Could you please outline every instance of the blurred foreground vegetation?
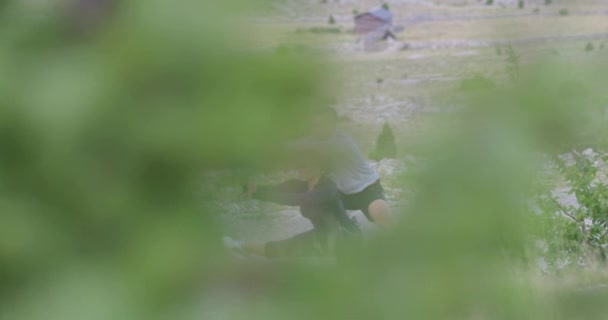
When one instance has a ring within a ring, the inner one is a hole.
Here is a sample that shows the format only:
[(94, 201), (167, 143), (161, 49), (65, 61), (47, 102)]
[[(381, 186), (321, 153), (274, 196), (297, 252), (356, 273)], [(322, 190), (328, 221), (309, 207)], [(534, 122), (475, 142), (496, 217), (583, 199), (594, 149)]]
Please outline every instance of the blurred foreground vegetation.
[[(602, 111), (608, 104), (606, 93), (608, 69), (605, 59), (565, 65), (530, 66), (521, 71), (513, 84), (473, 91), (466, 109), (437, 119), (415, 149), (427, 159), (423, 167), (407, 177), (416, 194), (398, 211), (399, 225), (374, 239), (367, 249), (347, 257), (336, 266), (310, 266), (293, 263), (235, 263), (220, 248), (221, 229), (215, 218), (221, 213), (201, 210), (213, 194), (196, 195), (193, 191), (201, 172), (219, 168), (254, 169), (272, 167), (280, 157), (276, 145), (303, 132), (309, 108), (327, 103), (332, 90), (326, 75), (328, 65), (310, 52), (250, 52), (239, 46), (239, 25), (231, 15), (240, 4), (187, 1), (134, 0), (121, 2), (101, 1), (7, 1), (0, 8), (0, 67), (3, 72), (0, 97), (0, 319), (403, 319), (601, 319), (608, 289), (578, 290), (606, 279), (601, 253), (605, 242), (605, 231), (601, 239), (583, 238), (570, 225), (567, 233), (548, 205), (539, 213), (531, 210), (528, 200), (552, 187), (539, 185), (540, 152), (553, 156), (575, 148), (600, 147), (606, 140)], [(541, 255), (551, 260), (582, 245), (593, 245), (594, 267), (563, 274), (542, 274), (536, 263)], [(600, 223), (608, 221), (603, 188), (594, 199), (599, 202), (591, 215)], [(551, 245), (550, 253), (536, 249), (539, 239)]]

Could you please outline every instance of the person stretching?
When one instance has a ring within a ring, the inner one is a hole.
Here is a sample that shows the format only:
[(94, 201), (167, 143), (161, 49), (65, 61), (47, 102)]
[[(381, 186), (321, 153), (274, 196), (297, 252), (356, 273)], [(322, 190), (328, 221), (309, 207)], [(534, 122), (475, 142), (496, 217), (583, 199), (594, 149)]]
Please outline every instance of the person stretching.
[(237, 241), (227, 237), (223, 238), (225, 245), (230, 248), (242, 253), (256, 254), (270, 258), (285, 257), (301, 257), (332, 256), (346, 244), (345, 238), (360, 233), (357, 223), (349, 218), (343, 206), (337, 186), (328, 178), (323, 175), (320, 168), (307, 167), (298, 170), (301, 180), (291, 180), (275, 186), (257, 186), (253, 183), (248, 183), (244, 188), (245, 193), (249, 194), (252, 198), (264, 201), (268, 201), (291, 206), (299, 206), (300, 213), (312, 223), (313, 229), (283, 240), (264, 243), (250, 243)]

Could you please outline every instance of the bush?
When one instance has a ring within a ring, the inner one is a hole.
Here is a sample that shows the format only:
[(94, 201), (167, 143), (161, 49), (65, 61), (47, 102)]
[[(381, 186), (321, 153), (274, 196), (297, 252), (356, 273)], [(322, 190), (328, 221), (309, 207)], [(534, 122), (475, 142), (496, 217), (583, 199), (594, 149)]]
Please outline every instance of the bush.
[(493, 5), (493, 0), (487, 0), (486, 3), (486, 5)]
[(374, 160), (380, 160), (386, 158), (395, 158), (397, 151), (394, 134), (387, 121), (383, 126), (382, 130), (377, 139), (374, 152), (370, 153), (370, 158)]
[(561, 16), (565, 16), (569, 15), (569, 10), (564, 8), (565, 9), (560, 9), (559, 13)]
[(385, 2), (385, 3), (382, 4), (382, 8), (384, 8), (386, 10), (390, 10), (389, 4)]
[[(0, 319), (140, 319), (163, 314), (158, 318), (181, 318), (201, 291), (200, 282), (221, 269), (220, 232), (213, 215), (201, 208), (211, 195), (194, 192), (202, 172), (213, 169), (262, 164), (300, 121), (310, 106), (318, 105), (320, 74), (312, 56), (297, 54), (277, 55), (269, 52), (244, 54), (228, 21), (233, 8), (205, 1), (174, 2), (145, 0), (121, 2), (109, 20), (101, 18), (95, 29), (85, 35), (55, 6), (38, 6), (22, 1), (10, 1), (10, 13), (2, 10), (0, 56), (4, 76), (24, 82), (0, 89), (0, 295)], [(85, 1), (90, 5), (109, 1)], [(219, 38), (214, 30), (226, 30)], [(70, 8), (75, 16), (81, 8)], [(67, 1), (66, 6), (84, 1)], [(35, 20), (27, 15), (35, 12)]]
[(330, 15), (328, 20), (328, 24), (332, 24), (332, 25), (336, 23), (335, 18), (334, 19), (333, 15)]
[(519, 0), (518, 3), (518, 7), (519, 9), (523, 9), (525, 5), (525, 4), (524, 0)]
[(597, 165), (606, 161), (608, 157), (590, 152), (580, 153), (576, 151), (572, 152), (573, 161), (569, 164), (564, 159), (556, 156), (554, 160), (560, 173), (565, 177), (570, 187), (569, 194), (575, 194), (578, 205), (563, 205), (551, 192), (546, 192), (538, 201), (548, 233), (544, 235), (546, 255), (545, 260), (556, 266), (560, 261), (566, 261), (605, 260), (608, 246), (608, 186), (597, 179), (598, 169)]
[(552, 0), (546, 0), (544, 1), (545, 5), (550, 5), (552, 2)]
[(586, 44), (585, 49), (585, 50), (589, 52), (589, 51), (593, 51), (595, 48), (593, 44), (593, 43), (590, 42)]

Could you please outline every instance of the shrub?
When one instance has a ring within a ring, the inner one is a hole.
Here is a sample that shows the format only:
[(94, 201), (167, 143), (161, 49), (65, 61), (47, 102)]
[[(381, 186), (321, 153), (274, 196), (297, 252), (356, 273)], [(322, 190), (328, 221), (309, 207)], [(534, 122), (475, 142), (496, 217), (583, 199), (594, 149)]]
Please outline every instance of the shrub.
[(558, 170), (566, 179), (570, 187), (569, 193), (575, 195), (578, 205), (564, 205), (551, 193), (547, 192), (537, 200), (541, 211), (540, 215), (544, 220), (547, 232), (544, 236), (546, 260), (555, 266), (561, 261), (605, 260), (608, 247), (608, 186), (596, 178), (598, 171), (597, 164), (606, 161), (608, 157), (593, 153), (573, 151), (572, 156), (574, 161), (567, 163), (563, 158), (555, 157)]
[(593, 51), (594, 50), (594, 46), (593, 43), (590, 42), (586, 44), (585, 49), (585, 50), (589, 52), (589, 51)]
[(561, 16), (565, 16), (569, 15), (569, 10), (564, 8), (565, 9), (560, 9), (559, 13)]
[(552, 0), (546, 0), (544, 1), (545, 5), (550, 5), (552, 2)]
[(328, 20), (328, 24), (332, 24), (332, 25), (336, 23), (335, 18), (334, 19), (333, 15), (330, 15)]
[(525, 5), (525, 4), (524, 0), (519, 0), (518, 3), (518, 7), (519, 9), (523, 9)]
[(382, 130), (377, 139), (374, 152), (370, 153), (370, 158), (374, 160), (380, 160), (384, 158), (395, 158), (397, 151), (394, 134), (387, 121), (383, 126)]
[(382, 4), (382, 8), (384, 8), (386, 10), (390, 10), (390, 8), (388, 4), (388, 2), (387, 4), (386, 2)]
[[(74, 23), (80, 8), (66, 6), (114, 2), (110, 1), (65, 1), (66, 13), (54, 5), (32, 7), (22, 1), (8, 1), (16, 13), (35, 11), (36, 19), (18, 13), (3, 21), (2, 30), (8, 32), (3, 39), (0, 60), (5, 78), (23, 81), (18, 90), (0, 90), (0, 297), (0, 318), (21, 319), (143, 319), (156, 314), (163, 318), (180, 318), (182, 311), (195, 318), (208, 318), (190, 312), (197, 295), (206, 291), (199, 281), (224, 269), (218, 239), (221, 231), (212, 215), (221, 213), (205, 210), (212, 196), (195, 192), (203, 172), (232, 167), (252, 167), (266, 162), (287, 136), (296, 136), (310, 106), (320, 104), (321, 70), (309, 55), (295, 53), (282, 55), (266, 52), (244, 54), (230, 25), (232, 6), (206, 1), (173, 2), (144, 0), (118, 4), (110, 20), (100, 17), (95, 34), (82, 35)], [(0, 12), (6, 16), (7, 1), (2, 1)], [(226, 30), (220, 37), (213, 30)], [(13, 45), (5, 46), (8, 37)], [(217, 263), (208, 263), (211, 256)], [(77, 307), (72, 297), (78, 297)]]
[(486, 3), (486, 5), (493, 5), (493, 0), (487, 0)]

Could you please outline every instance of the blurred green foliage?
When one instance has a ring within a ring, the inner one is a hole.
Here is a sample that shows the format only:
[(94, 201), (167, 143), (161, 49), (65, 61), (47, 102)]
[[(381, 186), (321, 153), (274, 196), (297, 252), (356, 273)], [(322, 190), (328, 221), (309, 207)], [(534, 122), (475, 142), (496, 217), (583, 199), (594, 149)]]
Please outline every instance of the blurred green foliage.
[(333, 88), (326, 83), (327, 66), (307, 51), (252, 52), (242, 45), (241, 24), (232, 17), (241, 2), (131, 0), (104, 7), (80, 7), (86, 2), (14, 1), (2, 2), (0, 25), (0, 201), (0, 319), (331, 319), (589, 319), (600, 317), (607, 291), (576, 291), (563, 287), (553, 288), (536, 284), (529, 248), (535, 225), (527, 225), (528, 193), (536, 178), (535, 152), (560, 153), (589, 142), (589, 135), (605, 141), (596, 112), (607, 105), (605, 61), (563, 66), (551, 64), (527, 68), (512, 85), (473, 91), (465, 110), (439, 119), (421, 138), (419, 151), (429, 159), (411, 178), (416, 191), (405, 207), (399, 207), (400, 224), (371, 240), (368, 248), (346, 257), (338, 266), (308, 266), (295, 263), (234, 263), (219, 250), (220, 229), (214, 218), (221, 213), (201, 210), (213, 194), (194, 194), (199, 173), (216, 168), (251, 168), (277, 165), (279, 143), (302, 133), (309, 107), (325, 104)]
[(475, 74), (474, 76), (466, 79), (463, 79), (460, 84), (460, 90), (466, 92), (481, 90), (486, 90), (495, 88), (496, 84), (490, 79), (481, 74)]
[(239, 32), (230, 3), (223, 4), (193, 1), (173, 2), (150, 0), (117, 2), (103, 1), (3, 1), (0, 23), (0, 68), (3, 72), (0, 93), (0, 318), (19, 319), (148, 319), (161, 316), (170, 308), (184, 303), (216, 267), (220, 235), (212, 214), (200, 212), (202, 199), (194, 197), (196, 179), (203, 170), (230, 167), (252, 167), (266, 165), (280, 142), (299, 133), (308, 108), (323, 101), (318, 59), (306, 53), (291, 54), (255, 53), (240, 45)]

